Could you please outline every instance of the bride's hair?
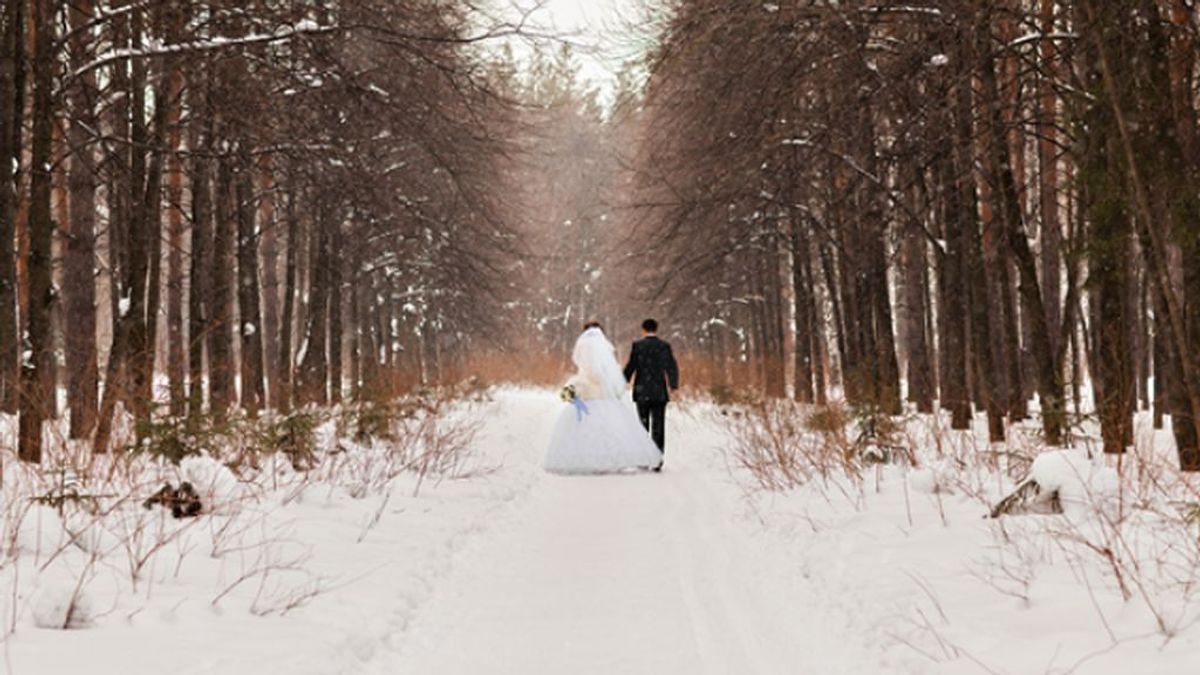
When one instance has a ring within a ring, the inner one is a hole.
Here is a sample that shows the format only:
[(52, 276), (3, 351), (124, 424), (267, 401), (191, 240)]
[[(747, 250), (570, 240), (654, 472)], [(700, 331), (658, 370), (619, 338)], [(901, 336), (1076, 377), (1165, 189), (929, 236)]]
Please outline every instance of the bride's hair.
[(583, 328), (585, 331), (593, 328), (602, 329), (602, 325), (597, 321), (589, 321), (585, 323)]

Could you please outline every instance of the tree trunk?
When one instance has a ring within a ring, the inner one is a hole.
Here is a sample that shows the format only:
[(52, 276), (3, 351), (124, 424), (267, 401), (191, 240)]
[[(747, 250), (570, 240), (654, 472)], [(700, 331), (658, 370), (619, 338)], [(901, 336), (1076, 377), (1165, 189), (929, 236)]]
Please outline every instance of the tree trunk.
[[(95, 109), (97, 93), (94, 72), (77, 77), (70, 89), (68, 99), (70, 110), (66, 141), (72, 152), (68, 181), (69, 219), (64, 225), (65, 235), (64, 273), (65, 325), (64, 339), (68, 405), (70, 413), (70, 438), (75, 439), (90, 438), (95, 426), (98, 402), (98, 384), (95, 259), (96, 164), (89, 134), (98, 127)], [(92, 0), (80, 0), (69, 9), (70, 29), (76, 31), (92, 19)], [(69, 43), (72, 67), (78, 67), (87, 60), (86, 34), (81, 31), (73, 34)]]
[(343, 314), (344, 293), (343, 282), (343, 265), (344, 259), (340, 256), (333, 256), (332, 251), (341, 251), (343, 247), (342, 226), (340, 222), (331, 223), (332, 230), (330, 238), (331, 249), (329, 257), (330, 274), (328, 332), (328, 358), (329, 388), (332, 404), (341, 403), (343, 391), (343, 337), (344, 333)]
[(281, 409), (280, 400), (283, 392), (280, 353), (279, 285), (278, 276), (278, 224), (276, 214), (276, 200), (273, 192), (276, 186), (271, 162), (265, 156), (258, 164), (260, 201), (259, 208), (258, 230), (260, 234), (262, 263), (262, 331), (265, 373), (267, 380), (267, 404), (276, 409)]
[[(1154, 429), (1163, 429), (1164, 415), (1168, 414), (1168, 379), (1172, 376), (1173, 370), (1170, 363), (1170, 346), (1165, 318), (1161, 296), (1150, 283), (1151, 305), (1153, 309), (1153, 327), (1152, 348), (1153, 353), (1152, 424)], [(1143, 255), (1147, 254), (1143, 246)], [(1148, 262), (1145, 267), (1151, 268)]]
[[(1185, 299), (1185, 330), (1195, 359), (1200, 360), (1200, 267), (1195, 261), (1200, 260), (1200, 208), (1194, 190), (1196, 180), (1200, 173), (1200, 149), (1197, 142), (1197, 114), (1194, 90), (1196, 62), (1195, 11), (1191, 4), (1180, 0), (1172, 0), (1171, 17), (1175, 29), (1171, 31), (1170, 62), (1172, 73), (1164, 78), (1163, 63), (1147, 64), (1156, 71), (1151, 81), (1161, 83), (1164, 79), (1170, 82), (1179, 151), (1190, 170), (1185, 173), (1174, 172), (1168, 174), (1177, 188), (1176, 213), (1186, 213), (1176, 225), (1176, 233), (1185, 261), (1183, 275)], [(1188, 392), (1182, 387), (1176, 387), (1182, 415), (1173, 415), (1173, 428), (1181, 467), (1185, 470), (1200, 471), (1200, 386), (1191, 390), (1191, 406), (1187, 405)], [(1161, 50), (1168, 49), (1162, 29), (1151, 27), (1161, 57)], [(1190, 411), (1190, 425), (1185, 416)]]
[(766, 368), (764, 373), (766, 394), (772, 398), (786, 398), (786, 378), (784, 349), (782, 307), (781, 258), (782, 251), (777, 237), (770, 235), (765, 240), (766, 251), (763, 257), (765, 263), (760, 272), (762, 277), (763, 317), (764, 322), (763, 329), (765, 356), (763, 362)]
[(905, 300), (905, 351), (908, 357), (907, 370), (908, 392), (907, 399), (916, 404), (919, 412), (933, 413), (934, 390), (929, 358), (929, 349), (926, 327), (928, 309), (925, 302), (926, 294), (926, 270), (928, 262), (924, 234), (914, 227), (908, 229), (903, 240), (901, 253), (903, 270), (903, 296)]
[[(1003, 442), (1005, 433), (1001, 402), (999, 373), (994, 363), (991, 316), (995, 300), (988, 291), (987, 262), (984, 257), (976, 178), (973, 166), (974, 111), (970, 88), (963, 83), (955, 88), (955, 122), (959, 141), (964, 144), (963, 155), (968, 161), (959, 167), (959, 180), (962, 236), (964, 244), (963, 268), (963, 282), (967, 287), (970, 332), (969, 341), (973, 380), (979, 402), (986, 412), (990, 442)], [(996, 114), (981, 123), (989, 132), (989, 144), (984, 144), (992, 158), (1007, 148), (1002, 115)], [(975, 31), (975, 55), (988, 53), (991, 47), (990, 22), (979, 21)], [(973, 55), (965, 36), (959, 48), (960, 59), (966, 64)], [(996, 171), (989, 172), (992, 199), (1002, 198), (996, 184)], [(983, 92), (985, 96), (998, 94), (993, 82), (992, 90)], [(999, 109), (999, 101), (993, 98), (990, 102), (994, 109)]]
[[(205, 346), (211, 344), (210, 333), (212, 327), (211, 302), (212, 250), (212, 208), (211, 161), (206, 157), (211, 139), (211, 118), (204, 120), (204, 128), (198, 131), (192, 145), (196, 153), (192, 158), (191, 187), (192, 224), (190, 230), (189, 292), (188, 303), (188, 416), (194, 421), (203, 413), (205, 398)], [(197, 105), (197, 114), (207, 114), (207, 91), (204, 102)]]
[(17, 412), (19, 395), (16, 254), (15, 245), (18, 201), (19, 170), (25, 102), (24, 93), (25, 2), (18, 0), (5, 3), (2, 16), (3, 24), (0, 34), (0, 89), (7, 96), (0, 105), (0, 410), (10, 414)]
[(294, 203), (296, 198), (294, 194), (288, 197), (286, 205), (287, 232), (286, 243), (285, 279), (282, 315), (280, 321), (279, 354), (277, 358), (281, 372), (279, 397), (276, 401), (276, 407), (282, 411), (290, 410), (296, 378), (292, 344), (297, 284), (297, 265), (300, 252), (300, 242), (299, 221), (296, 215)]
[[(140, 209), (135, 221), (139, 240), (131, 251), (145, 262), (139, 260), (136, 267), (139, 275), (135, 288), (135, 298), (132, 304), (136, 319), (131, 339), (130, 370), (132, 377), (133, 409), (142, 429), (149, 421), (155, 407), (154, 378), (158, 340), (158, 322), (162, 288), (162, 187), (166, 163), (167, 122), (171, 103), (170, 88), (174, 76), (173, 59), (167, 58), (164, 62), (159, 84), (155, 91), (155, 102), (151, 131), (147, 134), (150, 151)], [(138, 298), (144, 298), (139, 308)]]
[(1080, 172), (1089, 179), (1082, 188), (1091, 225), (1089, 252), (1089, 283), (1093, 290), (1096, 407), (1100, 421), (1104, 452), (1116, 455), (1125, 451), (1126, 440), (1132, 436), (1132, 418), (1129, 403), (1132, 392), (1126, 366), (1131, 358), (1124, 312), (1130, 255), (1127, 198), (1119, 171), (1113, 164), (1111, 142), (1116, 136), (1111, 124), (1111, 115), (1104, 115), (1101, 107), (1095, 105), (1088, 123), (1089, 134)]
[[(111, 73), (113, 90), (120, 93), (108, 112), (114, 149), (105, 160), (108, 165), (107, 197), (109, 217), (107, 237), (108, 255), (110, 316), (110, 344), (104, 369), (103, 390), (93, 441), (93, 452), (100, 454), (108, 452), (117, 404), (126, 398), (125, 363), (128, 350), (129, 306), (131, 290), (130, 265), (131, 209), (134, 180), (131, 174), (131, 160), (139, 146), (135, 146), (131, 141), (129, 92), (131, 88), (128, 63), (115, 63)], [(112, 42), (118, 48), (129, 48), (129, 17), (126, 12), (112, 18)], [(121, 8), (126, 2), (113, 2), (114, 7)]]
[(950, 89), (951, 122), (954, 133), (952, 157), (943, 159), (938, 166), (940, 189), (944, 205), (944, 237), (947, 243), (947, 252), (942, 258), (942, 268), (939, 280), (941, 300), (939, 305), (944, 331), (940, 344), (944, 353), (942, 394), (943, 404), (951, 411), (951, 428), (964, 431), (971, 427), (972, 415), (968, 382), (968, 319), (967, 306), (970, 289), (968, 265), (969, 255), (969, 222), (977, 217), (972, 204), (964, 198), (974, 190), (972, 137), (969, 116), (964, 122), (962, 115), (953, 111), (959, 107), (956, 100), (970, 93), (957, 91), (969, 86), (964, 82), (959, 82)]
[[(148, 376), (144, 371), (149, 334), (146, 324), (151, 251), (148, 191), (152, 182), (147, 171), (147, 150), (151, 148), (145, 114), (146, 107), (147, 66), (144, 61), (135, 59), (129, 62), (130, 77), (124, 83), (129, 105), (127, 109), (129, 128), (129, 172), (127, 182), (127, 216), (123, 265), (122, 304), (114, 333), (124, 333), (125, 349), (121, 352), (124, 362), (120, 364), (125, 380), (113, 388), (133, 413), (138, 425), (149, 417), (151, 401), (143, 397), (143, 390), (152, 373)], [(142, 48), (144, 9), (132, 8), (128, 15), (130, 49)]]
[(1002, 305), (1003, 339), (1007, 373), (1008, 389), (1008, 398), (1007, 407), (1011, 422), (1025, 420), (1028, 416), (1028, 411), (1022, 364), (1023, 349), (1020, 340), (1020, 331), (1018, 311), (1011, 271), (1011, 260), (1006, 247), (1002, 247), (999, 255), (998, 276)]
[(886, 415), (898, 415), (902, 413), (900, 393), (899, 371), (888, 281), (888, 267), (884, 241), (886, 226), (882, 213), (876, 213), (877, 220), (871, 233), (872, 260), (869, 277), (869, 286), (872, 305), (871, 323), (874, 368), (873, 401)]
[(51, 407), (55, 384), (50, 374), (54, 350), (50, 316), (53, 299), (51, 273), (52, 240), (54, 227), (51, 211), (52, 153), (53, 149), (54, 23), (55, 7), (49, 2), (33, 1), (31, 14), (33, 34), (33, 89), (29, 231), (28, 305), (27, 330), (29, 355), (21, 365), (21, 405), (19, 426), (18, 455), (22, 461), (40, 463), (42, 454), (41, 441), (43, 423)]
[[(1061, 325), (1061, 267), (1060, 262), (1061, 240), (1061, 224), (1059, 220), (1057, 155), (1059, 151), (1057, 137), (1057, 102), (1053, 80), (1056, 71), (1055, 62), (1057, 49), (1053, 40), (1041, 40), (1039, 49), (1041, 73), (1038, 82), (1038, 128), (1039, 206), (1041, 230), (1040, 251), (1042, 290), (1047, 325), (1052, 327)], [(1040, 0), (1039, 23), (1044, 34), (1053, 34), (1055, 30), (1054, 0)], [(1058, 350), (1058, 344), (1065, 336), (1050, 333), (1051, 348)]]
[(232, 207), (233, 191), (232, 160), (227, 156), (222, 156), (218, 161), (217, 174), (214, 193), (215, 209), (215, 232), (214, 236), (211, 275), (211, 302), (209, 347), (210, 409), (215, 416), (225, 416), (236, 399), (232, 343), (233, 315), (232, 300), (233, 284), (232, 280), (234, 257), (236, 222), (236, 213)]
[(323, 404), (328, 402), (327, 320), (329, 311), (329, 230), (332, 226), (328, 221), (325, 208), (318, 205), (319, 213), (312, 225), (315, 230), (310, 237), (311, 248), (310, 263), (312, 268), (307, 319), (301, 338), (299, 362), (299, 386), (296, 392), (297, 404), (319, 403)]
[[(982, 50), (980, 69), (981, 95), (990, 134), (991, 155), (990, 170), (995, 179), (997, 214), (1001, 218), (1009, 247), (1018, 268), (1023, 308), (1031, 329), (1030, 346), (1035, 361), (1043, 423), (1043, 430), (1047, 443), (1057, 445), (1063, 442), (1066, 421), (1061, 373), (1051, 341), (1051, 329), (1047, 323), (1047, 315), (1039, 282), (1037, 266), (1026, 235), (1019, 198), (999, 103), (999, 93), (995, 75), (995, 64), (990, 47)], [(980, 24), (985, 32), (990, 23), (986, 2)]]
[(177, 72), (172, 75), (169, 91), (169, 109), (167, 124), (169, 128), (167, 184), (168, 234), (169, 240), (167, 290), (167, 368), (169, 387), (169, 401), (171, 416), (182, 417), (187, 411), (187, 393), (185, 388), (186, 346), (184, 341), (183, 298), (184, 281), (183, 258), (184, 218), (182, 201), (183, 197), (183, 165), (179, 154), (182, 142), (180, 119), (182, 107), (180, 99), (183, 85), (183, 73)]
[(243, 147), (236, 178), (237, 251), (239, 324), (237, 332), (241, 337), (241, 407), (253, 418), (264, 405), (266, 399), (263, 345), (263, 334), (259, 299), (258, 238), (255, 225), (256, 210), (252, 169), (247, 148)]
[(349, 395), (351, 399), (356, 401), (361, 400), (362, 388), (362, 362), (364, 342), (363, 332), (360, 322), (363, 316), (362, 307), (363, 300), (361, 290), (356, 282), (348, 286), (349, 300), (349, 313), (347, 320), (350, 342), (348, 347), (349, 385)]
[(835, 264), (832, 259), (830, 247), (819, 243), (817, 247), (820, 257), (822, 274), (831, 305), (832, 323), (834, 327), (834, 341), (840, 365), (835, 368), (831, 358), (831, 369), (830, 380), (835, 382), (837, 378), (842, 378), (844, 387), (844, 367), (846, 348), (845, 321), (842, 310), (840, 294), (837, 290)]
[(813, 306), (815, 301), (812, 282), (811, 247), (806, 224), (798, 219), (792, 219), (792, 279), (795, 313), (794, 396), (796, 400), (807, 403), (814, 402), (814, 354), (813, 349), (816, 326)]

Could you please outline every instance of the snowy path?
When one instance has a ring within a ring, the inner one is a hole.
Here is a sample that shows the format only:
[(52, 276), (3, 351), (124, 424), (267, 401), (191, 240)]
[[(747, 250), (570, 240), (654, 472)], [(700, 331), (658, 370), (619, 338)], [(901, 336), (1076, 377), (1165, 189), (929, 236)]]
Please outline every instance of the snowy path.
[[(419, 610), (407, 633), (392, 640), (396, 652), (378, 656), (368, 673), (469, 674), (610, 673), (803, 673), (805, 662), (820, 667), (807, 672), (850, 672), (842, 649), (837, 660), (813, 663), (839, 636), (829, 635), (817, 616), (806, 618), (804, 598), (791, 596), (775, 574), (764, 568), (737, 520), (737, 495), (722, 466), (711, 424), (685, 418), (677, 409), (669, 419), (667, 468), (663, 473), (594, 477), (545, 477), (535, 481), (525, 505), (461, 552), (450, 575), (442, 579), (427, 606)], [(555, 410), (526, 394), (510, 394), (501, 399), (506, 413), (531, 425), (522, 436), (511, 435), (508, 463), (537, 463)]]

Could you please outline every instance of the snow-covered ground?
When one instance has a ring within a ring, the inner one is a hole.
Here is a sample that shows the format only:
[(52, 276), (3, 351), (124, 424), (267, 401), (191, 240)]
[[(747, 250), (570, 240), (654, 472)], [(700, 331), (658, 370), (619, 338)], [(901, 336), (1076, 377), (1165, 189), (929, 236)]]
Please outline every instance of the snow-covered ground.
[[(454, 552), (523, 501), (537, 476), (537, 467), (505, 458), (525, 433), (526, 419), (507, 417), (503, 401), (456, 412), (468, 418), (487, 416), (475, 440), (481, 454), (464, 467), (475, 478), (425, 482), (415, 497), (416, 477), (401, 474), (387, 489), (357, 489), (378, 478), (383, 466), (348, 464), (336, 481), (299, 481), (285, 468), (277, 490), (270, 490), (270, 479), (244, 489), (261, 490), (195, 519), (176, 521), (161, 509), (145, 510), (136, 504), (124, 507), (125, 517), (104, 516), (102, 526), (89, 528), (98, 543), (66, 544), (57, 510), (6, 498), (5, 534), (20, 529), (18, 542), (5, 541), (0, 573), (0, 611), (5, 632), (0, 672), (34, 675), (80, 673), (133, 675), (169, 672), (179, 675), (284, 673), (322, 675), (360, 672), (382, 646), (400, 637), (413, 614), (452, 567)], [(83, 599), (82, 624), (77, 630), (44, 629), (37, 625), (62, 619), (56, 611), (78, 590)], [(134, 587), (130, 566), (147, 558)], [(150, 478), (143, 489), (147, 496), (162, 483)], [(91, 522), (68, 517), (73, 530)], [(19, 480), (10, 463), (6, 480)], [(29, 508), (20, 523), (12, 513)]]
[[(474, 409), (482, 424), (475, 443), (480, 470), (470, 478), (440, 481), (413, 497), (409, 478), (401, 476), (391, 490), (355, 497), (344, 489), (317, 484), (295, 491), (266, 492), (235, 515), (203, 515), (155, 555), (132, 592), (128, 554), (113, 553), (91, 566), (83, 553), (33, 556), (32, 531), (53, 535), (52, 527), (22, 528), (21, 554), (6, 556), (0, 571), (0, 611), (11, 632), (4, 641), (5, 672), (35, 675), (69, 673), (261, 675), (547, 673), (784, 673), (857, 674), (1046, 673), (1184, 675), (1200, 664), (1200, 637), (1186, 563), (1196, 551), (1178, 550), (1179, 533), (1147, 520), (1135, 540), (1112, 540), (1163, 564), (1125, 582), (1133, 597), (1123, 601), (1103, 556), (1080, 554), (1107, 532), (1086, 519), (1035, 515), (986, 520), (987, 503), (1010, 485), (952, 487), (934, 469), (871, 468), (857, 485), (819, 481), (784, 493), (756, 491), (728, 456), (730, 421), (708, 404), (675, 405), (670, 412), (664, 473), (572, 478), (544, 475), (539, 465), (560, 402), (550, 391), (505, 389)], [(82, 579), (91, 626), (66, 632), (36, 626)], [(152, 527), (180, 527), (164, 518)], [(51, 523), (55, 512), (37, 511)]]
[[(883, 656), (876, 672), (915, 674), (1115, 674), (1180, 675), (1196, 672), (1200, 659), (1200, 521), (1180, 508), (1196, 508), (1200, 481), (1175, 470), (1169, 432), (1150, 430), (1147, 416), (1139, 414), (1138, 447), (1121, 461), (1101, 455), (1089, 459), (1085, 450), (1042, 451), (1028, 427), (1011, 429), (1008, 443), (989, 448), (982, 418), (971, 433), (938, 429), (927, 416), (910, 419), (899, 437), (910, 440), (920, 466), (880, 465), (866, 467), (857, 481), (835, 471), (789, 491), (757, 491), (747, 497), (748, 508), (761, 519), (756, 538), (768, 548), (767, 558), (793, 559), (796, 574), (804, 579), (808, 606), (848, 633), (868, 640)], [(1030, 473), (1061, 498), (1063, 514), (988, 517), (990, 509), (1015, 486), (1000, 468), (1040, 451)], [(818, 672), (845, 672), (833, 661)]]

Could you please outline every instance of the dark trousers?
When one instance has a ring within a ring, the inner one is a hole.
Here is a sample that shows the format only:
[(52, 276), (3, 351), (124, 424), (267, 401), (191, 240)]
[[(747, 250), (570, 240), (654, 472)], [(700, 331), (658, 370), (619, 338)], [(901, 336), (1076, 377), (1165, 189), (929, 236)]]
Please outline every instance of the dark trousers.
[(654, 442), (660, 450), (664, 450), (665, 434), (665, 413), (667, 402), (637, 402), (637, 411), (642, 424), (650, 433)]

